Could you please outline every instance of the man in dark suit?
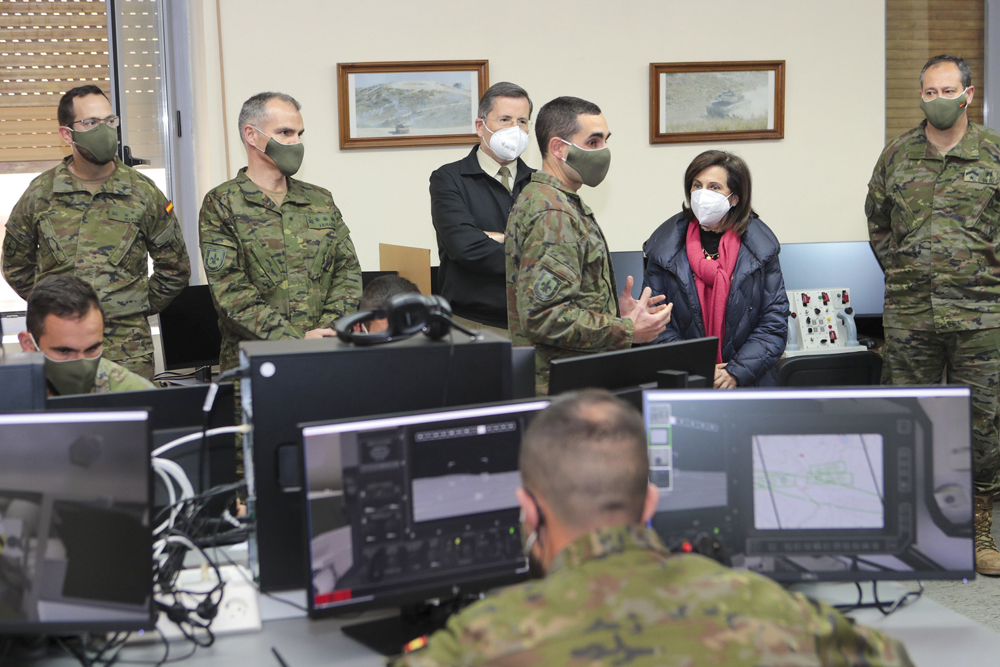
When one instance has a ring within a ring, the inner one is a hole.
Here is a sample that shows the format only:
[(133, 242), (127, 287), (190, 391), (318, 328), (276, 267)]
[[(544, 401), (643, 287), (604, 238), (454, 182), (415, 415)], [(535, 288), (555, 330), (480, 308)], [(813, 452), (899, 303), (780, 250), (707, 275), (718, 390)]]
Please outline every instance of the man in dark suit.
[(532, 104), (525, 89), (512, 83), (502, 82), (490, 87), (480, 100), (475, 129), (481, 140), (466, 158), (438, 168), (430, 177), (432, 220), (436, 231), (440, 258), (439, 291), (451, 304), (454, 319), (472, 329), (488, 329), (507, 336), (504, 236), (509, 211), (533, 171), (519, 157), (527, 147)]

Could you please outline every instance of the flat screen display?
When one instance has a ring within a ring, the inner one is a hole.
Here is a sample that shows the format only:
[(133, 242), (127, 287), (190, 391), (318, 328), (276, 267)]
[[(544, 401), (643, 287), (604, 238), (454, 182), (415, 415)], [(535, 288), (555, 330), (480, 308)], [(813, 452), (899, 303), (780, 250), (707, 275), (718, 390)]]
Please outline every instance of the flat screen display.
[(13, 634), (131, 630), (152, 627), (152, 541), (149, 523), (150, 473), (148, 412), (142, 411), (13, 415), (0, 415), (0, 558), (0, 633)]
[(648, 439), (651, 481), (659, 488), (660, 498), (653, 525), (670, 547), (681, 548), (709, 537), (721, 544), (720, 560), (785, 581), (964, 578), (975, 575), (972, 530), (973, 500), (969, 390), (962, 387), (877, 387), (853, 389), (787, 389), (732, 391), (646, 391), (643, 399)]
[(310, 580), (309, 606), (313, 616), (366, 607), (390, 606), (492, 587), (524, 579), (527, 569), (520, 542), (519, 510), (515, 491), (520, 485), (518, 462), (522, 434), (535, 413), (548, 405), (548, 401), (531, 401), (303, 427)]

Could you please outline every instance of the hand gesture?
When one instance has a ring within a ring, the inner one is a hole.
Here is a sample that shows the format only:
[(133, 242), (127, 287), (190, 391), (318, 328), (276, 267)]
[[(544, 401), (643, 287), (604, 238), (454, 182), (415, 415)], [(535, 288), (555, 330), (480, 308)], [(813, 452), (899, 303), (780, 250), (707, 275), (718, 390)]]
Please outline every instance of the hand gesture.
[[(619, 297), (619, 309), (623, 317), (628, 317), (627, 314), (632, 312), (638, 302), (631, 295), (632, 289), (634, 284), (634, 280), (632, 276), (628, 276), (624, 289)], [(663, 295), (658, 295), (649, 299), (648, 304), (654, 306), (663, 302), (667, 298)]]
[[(623, 316), (633, 321), (633, 343), (644, 343), (653, 341), (663, 332), (670, 320), (673, 304), (659, 305), (650, 305), (655, 298), (657, 303), (666, 299), (662, 295), (651, 298), (651, 291), (649, 287), (643, 290), (640, 300), (629, 299), (634, 305), (628, 315), (623, 310)], [(626, 288), (626, 292), (630, 291), (632, 280), (629, 276)], [(625, 302), (624, 294), (621, 302)]]

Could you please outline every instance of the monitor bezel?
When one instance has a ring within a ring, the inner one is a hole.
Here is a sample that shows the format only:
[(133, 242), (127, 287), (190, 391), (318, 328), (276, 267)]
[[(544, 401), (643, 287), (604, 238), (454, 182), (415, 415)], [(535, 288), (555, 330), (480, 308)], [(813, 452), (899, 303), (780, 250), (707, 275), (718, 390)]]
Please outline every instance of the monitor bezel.
[[(434, 421), (469, 418), (482, 414), (490, 416), (541, 410), (551, 404), (551, 399), (533, 398), (440, 409), (410, 411), (381, 416), (300, 423), (302, 454), (302, 485), (301, 496), (306, 511), (302, 514), (302, 533), (304, 537), (304, 572), (311, 573), (312, 510), (309, 498), (306, 438), (313, 435), (362, 430), (375, 430), (421, 423), (420, 417), (435, 417)], [(312, 590), (312, 576), (308, 577), (306, 592), (308, 616), (314, 619), (338, 617), (361, 611), (388, 608), (423, 602), (437, 598), (456, 598), (526, 581), (528, 577), (527, 568), (512, 572), (504, 566), (497, 566), (496, 571), (476, 572), (454, 576), (446, 581), (435, 580), (423, 586), (404, 584), (398, 592), (362, 596), (345, 600), (335, 606), (316, 606), (316, 593)], [(500, 413), (496, 408), (508, 408)]]
[[(766, 388), (739, 390), (735, 392), (683, 392), (671, 390), (647, 390), (643, 392), (643, 409), (644, 421), (648, 425), (649, 404), (654, 401), (708, 401), (804, 399), (928, 398), (969, 398), (971, 391), (966, 387), (954, 386), (902, 387), (896, 386), (877, 387), (809, 388)], [(958, 580), (975, 577), (973, 557), (968, 560), (973, 565), (969, 569), (892, 571), (870, 570), (844, 571), (810, 571), (799, 574), (791, 572), (751, 570), (783, 583), (811, 582), (822, 581), (839, 582), (911, 580)], [(654, 528), (665, 525), (674, 528), (686, 521), (681, 512), (694, 512), (698, 510), (683, 510), (671, 513), (657, 512), (652, 521)], [(834, 539), (824, 535), (829, 529), (794, 531), (806, 539)], [(916, 461), (918, 465), (928, 466), (933, 455), (931, 448), (925, 448), (922, 461)], [(914, 504), (924, 501), (920, 489), (915, 489), (913, 494)], [(759, 537), (762, 533), (751, 527), (745, 531), (746, 537)], [(725, 514), (727, 507), (708, 508), (707, 513)], [(931, 514), (937, 514), (937, 505), (928, 505)], [(867, 536), (880, 531), (860, 530)], [(752, 517), (754, 507), (751, 499), (748, 507)], [(732, 480), (727, 480), (727, 489), (732, 490)], [(969, 548), (974, 552), (973, 541), (969, 538)], [(888, 524), (889, 513), (887, 508), (886, 519)]]
[[(23, 635), (37, 636), (64, 633), (97, 633), (147, 631), (154, 630), (158, 616), (154, 596), (153, 568), (154, 564), (152, 526), (149, 516), (153, 503), (153, 467), (148, 462), (145, 469), (147, 522), (149, 526), (148, 540), (149, 564), (147, 615), (144, 619), (129, 619), (73, 621), (0, 621), (0, 636)], [(130, 421), (143, 421), (146, 442), (142, 443), (148, 455), (152, 433), (149, 410), (127, 409), (46, 412), (38, 413), (0, 414), (0, 428), (7, 424), (20, 423), (72, 423)]]

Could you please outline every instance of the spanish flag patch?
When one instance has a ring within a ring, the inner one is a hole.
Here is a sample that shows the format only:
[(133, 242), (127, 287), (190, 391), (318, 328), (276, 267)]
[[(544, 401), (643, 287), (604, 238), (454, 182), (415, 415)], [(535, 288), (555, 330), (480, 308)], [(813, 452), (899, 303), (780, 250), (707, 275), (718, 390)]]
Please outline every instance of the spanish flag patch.
[(174, 207), (172, 201), (168, 201), (167, 205), (165, 206), (165, 210), (167, 214), (171, 213), (173, 211)]

